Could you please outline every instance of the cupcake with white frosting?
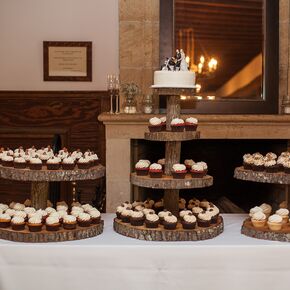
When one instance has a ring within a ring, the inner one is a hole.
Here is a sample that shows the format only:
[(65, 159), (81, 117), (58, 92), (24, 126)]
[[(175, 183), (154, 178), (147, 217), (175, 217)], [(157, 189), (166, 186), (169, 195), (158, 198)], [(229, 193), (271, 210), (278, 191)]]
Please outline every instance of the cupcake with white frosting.
[(143, 203), (146, 209), (147, 208), (148, 209), (152, 209), (154, 205), (155, 201), (149, 198), (148, 199), (143, 202)]
[(133, 210), (128, 207), (124, 209), (121, 213), (121, 218), (122, 222), (126, 223), (130, 223), (130, 218), (132, 214)]
[(199, 213), (197, 218), (198, 226), (201, 227), (209, 227), (211, 223), (211, 219), (212, 217), (210, 213), (206, 211), (202, 211), (204, 212)]
[(148, 127), (150, 132), (160, 132), (162, 128), (162, 123), (160, 119), (156, 117), (154, 117), (149, 119), (149, 125)]
[(145, 220), (145, 224), (147, 228), (157, 228), (159, 224), (160, 219), (159, 219), (158, 215), (153, 213), (149, 213), (148, 215), (147, 213)]
[(266, 222), (267, 219), (265, 214), (261, 211), (259, 211), (255, 213), (252, 216), (251, 221), (254, 227), (260, 228), (265, 226)]
[(149, 170), (149, 166), (150, 164), (144, 160), (139, 160), (135, 165), (135, 170), (137, 175), (140, 176), (144, 176), (148, 175)]
[(130, 222), (132, 226), (141, 226), (143, 225), (145, 220), (145, 216), (143, 212), (142, 211), (138, 211), (134, 210), (136, 211), (132, 211), (130, 218)]
[(33, 232), (40, 232), (42, 228), (42, 217), (38, 215), (33, 215), (35, 216), (30, 217), (27, 224), (30, 231)]
[(121, 215), (122, 211), (126, 209), (127, 208), (121, 205), (119, 206), (117, 206), (116, 211), (116, 215), (118, 219), (121, 219)]
[(184, 229), (191, 229), (191, 230), (195, 228), (196, 226), (196, 220), (197, 220), (195, 216), (194, 216), (192, 212), (189, 212), (189, 213), (183, 216), (181, 220), (181, 223)]
[(243, 158), (243, 165), (244, 169), (248, 170), (252, 170), (252, 167), (254, 163), (254, 159), (252, 155), (248, 153), (244, 155)]
[(262, 210), (264, 214), (265, 214), (267, 218), (271, 215), (272, 209), (271, 205), (267, 204), (268, 203), (264, 203), (259, 206)]
[(0, 228), (6, 228), (10, 226), (11, 218), (11, 216), (9, 214), (3, 213), (1, 214), (0, 215)]
[(145, 216), (150, 213), (155, 213), (155, 211), (154, 210), (149, 208), (145, 208), (144, 210), (143, 208), (143, 212)]
[(89, 169), (91, 166), (92, 165), (91, 160), (89, 156), (83, 156), (79, 158), (77, 162), (77, 165), (79, 169)]
[(277, 210), (275, 214), (279, 215), (281, 216), (283, 220), (282, 221), (283, 224), (287, 224), (289, 220), (289, 210), (286, 208), (281, 208)]
[(165, 158), (161, 158), (163, 159), (160, 159), (156, 162), (161, 165), (163, 170), (165, 169)]
[(25, 169), (26, 167), (26, 160), (22, 157), (21, 156), (19, 157), (14, 158), (14, 168), (21, 169)]
[(72, 156), (68, 156), (62, 160), (62, 168), (65, 170), (73, 170), (75, 166), (75, 160)]
[(23, 211), (25, 207), (25, 205), (20, 203), (15, 203), (15, 204), (13, 208), (15, 210), (19, 211)]
[(284, 170), (285, 173), (290, 174), (290, 160), (288, 157), (288, 160), (283, 162), (283, 166)]
[(192, 214), (192, 211), (190, 210), (183, 210), (179, 212), (180, 219), (181, 218), (182, 218), (186, 215), (190, 213)]
[(264, 171), (265, 167), (264, 166), (265, 163), (263, 158), (254, 158), (254, 160), (252, 168), (255, 171), (260, 172)]
[(164, 224), (164, 229), (171, 230), (172, 230), (176, 229), (177, 223), (178, 222), (177, 217), (170, 213), (169, 215), (168, 213), (168, 215), (164, 217), (163, 226)]
[(218, 221), (219, 214), (220, 212), (218, 207), (214, 205), (210, 205), (209, 209), (208, 207), (206, 211), (211, 215), (211, 224), (216, 224)]
[(42, 160), (36, 156), (31, 158), (30, 157), (29, 165), (29, 169), (32, 170), (41, 170), (42, 168)]
[(183, 132), (185, 127), (185, 123), (183, 119), (177, 118), (173, 118), (175, 119), (172, 119), (170, 126), (171, 124), (171, 130), (174, 132)]
[(154, 163), (149, 166), (149, 174), (151, 178), (162, 178), (162, 176), (163, 172), (162, 167), (161, 165), (157, 163)]
[(274, 231), (278, 231), (282, 229), (283, 222), (283, 218), (279, 215), (275, 214), (273, 215), (271, 215), (268, 219), (267, 224), (270, 230)]
[(195, 163), (193, 159), (188, 159), (184, 160), (184, 163), (188, 171), (190, 172), (191, 168)]
[(174, 179), (184, 179), (186, 175), (187, 171), (186, 166), (183, 164), (174, 164), (172, 167), (172, 175)]
[(198, 206), (194, 206), (192, 209), (192, 213), (197, 217), (198, 217), (198, 214), (204, 211), (203, 210), (202, 208)]
[(91, 216), (89, 214), (85, 213), (80, 213), (77, 218), (77, 219), (79, 226), (83, 227), (87, 227), (91, 225)]
[(99, 224), (101, 220), (101, 214), (99, 210), (95, 209), (90, 211), (89, 210), (89, 214), (91, 218), (91, 223), (94, 224)]
[(77, 218), (75, 216), (71, 215), (66, 215), (63, 219), (63, 228), (69, 230), (75, 229), (77, 224)]
[(165, 216), (169, 215), (170, 213), (171, 215), (171, 212), (165, 209), (164, 210), (159, 212), (158, 215), (158, 216), (160, 220), (160, 224), (163, 224)]
[(61, 159), (59, 157), (53, 156), (49, 159), (48, 159), (46, 163), (48, 171), (49, 170), (56, 170), (60, 169), (61, 161)]
[(255, 213), (260, 211), (263, 212), (263, 209), (260, 207), (256, 206), (252, 208), (251, 207), (249, 214), (250, 217), (252, 217)]
[(60, 222), (58, 218), (55, 216), (51, 216), (51, 215), (46, 219), (45, 223), (46, 221), (46, 230), (49, 231), (58, 231), (60, 226)]
[(14, 165), (13, 159), (14, 160), (12, 156), (8, 155), (3, 155), (1, 159), (2, 159), (2, 163), (1, 161), (2, 166), (9, 167), (13, 167)]
[(25, 229), (25, 219), (23, 217), (19, 216), (14, 216), (11, 221), (11, 228), (16, 231), (20, 231)]
[(188, 117), (190, 118), (186, 118), (185, 123), (185, 127), (186, 131), (196, 131), (198, 125), (198, 121), (197, 119), (193, 117)]
[(279, 168), (275, 159), (268, 159), (270, 160), (266, 160), (264, 163), (265, 171), (269, 173), (274, 173), (278, 172)]
[(202, 177), (206, 176), (207, 172), (207, 164), (204, 162), (198, 162), (194, 164), (193, 164), (190, 171), (192, 177), (195, 178), (204, 178)]

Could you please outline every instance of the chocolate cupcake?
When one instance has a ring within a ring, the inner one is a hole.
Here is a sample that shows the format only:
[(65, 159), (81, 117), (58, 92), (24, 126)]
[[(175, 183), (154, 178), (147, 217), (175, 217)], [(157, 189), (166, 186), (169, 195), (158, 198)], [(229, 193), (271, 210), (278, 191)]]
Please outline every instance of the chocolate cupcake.
[(198, 217), (198, 214), (204, 211), (203, 210), (201, 207), (197, 206), (196, 206), (192, 208), (192, 211), (195, 216)]
[(184, 162), (185, 165), (187, 170), (188, 170), (189, 173), (192, 167), (195, 163), (193, 159), (186, 159)]
[(179, 201), (178, 208), (179, 206), (179, 211), (185, 210), (186, 208), (186, 200), (184, 198), (180, 198)]
[(90, 168), (92, 164), (89, 158), (90, 157), (84, 156), (86, 157), (81, 157), (77, 162), (78, 169), (88, 169)]
[(163, 159), (160, 159), (156, 162), (162, 166), (162, 169), (164, 172), (165, 168), (165, 158), (161, 158)]
[(254, 159), (251, 154), (245, 154), (243, 157), (243, 165), (244, 169), (249, 170), (251, 170), (253, 165)]
[(1, 161), (2, 166), (7, 167), (12, 167), (14, 166), (13, 157), (9, 155), (3, 155), (1, 159), (2, 159), (2, 163)]
[(99, 159), (97, 154), (96, 153), (92, 153), (90, 156), (91, 161), (93, 166), (97, 166), (99, 163)]
[(168, 215), (164, 217), (163, 226), (164, 224), (164, 229), (171, 230), (177, 229), (176, 228), (177, 224), (177, 220), (178, 221), (176, 216), (175, 216), (170, 213), (169, 215), (168, 213)]
[(43, 226), (41, 217), (37, 215), (32, 216), (34, 217), (29, 218), (28, 222), (27, 224), (30, 232), (40, 232), (42, 230), (42, 226)]
[(80, 213), (77, 218), (78, 224), (81, 227), (89, 227), (91, 224), (91, 218), (89, 214), (85, 213)]
[(6, 228), (10, 226), (11, 218), (12, 217), (8, 214), (4, 213), (5, 214), (0, 214), (0, 228)]
[(149, 119), (149, 125), (148, 127), (150, 132), (160, 132), (162, 128), (162, 123), (160, 119), (156, 117), (154, 117)]
[(121, 214), (121, 218), (122, 222), (126, 223), (130, 223), (130, 218), (133, 211), (128, 207), (127, 208), (123, 210)]
[(94, 224), (99, 224), (101, 220), (101, 216), (100, 212), (96, 209), (89, 211), (89, 214), (91, 218), (91, 223)]
[(25, 169), (26, 167), (26, 160), (22, 157), (18, 157), (14, 159), (14, 168), (21, 169)]
[(126, 207), (125, 207), (121, 205), (122, 206), (118, 206), (116, 210), (116, 215), (118, 219), (121, 219), (121, 215), (122, 211), (126, 209)]
[(174, 179), (184, 179), (186, 175), (187, 171), (186, 166), (183, 164), (174, 164), (172, 168), (172, 175)]
[(191, 210), (187, 210), (185, 209), (179, 212), (180, 219), (181, 217), (182, 219), (185, 215), (192, 214), (192, 211)]
[(188, 131), (196, 131), (198, 124), (198, 120), (196, 118), (190, 117), (186, 119), (185, 122), (185, 130)]
[(145, 216), (143, 212), (141, 211), (133, 211), (131, 214), (130, 218), (130, 222), (132, 226), (141, 226), (143, 225), (145, 220)]
[(76, 229), (77, 223), (77, 218), (75, 216), (71, 215), (66, 215), (63, 219), (63, 228), (69, 230)]
[(73, 170), (75, 167), (75, 159), (73, 157), (69, 156), (65, 158), (62, 161), (62, 168), (65, 170)]
[(145, 224), (147, 228), (157, 228), (159, 224), (160, 219), (159, 219), (158, 215), (153, 213), (149, 213), (148, 215), (147, 213), (145, 220)]
[(265, 169), (266, 172), (271, 173), (275, 173), (279, 171), (279, 168), (277, 164), (276, 160), (272, 159), (265, 161), (264, 165)]
[(183, 120), (179, 118), (174, 118), (171, 122), (171, 130), (174, 132), (183, 132), (185, 127), (185, 124)]
[(41, 160), (44, 166), (45, 165), (46, 165), (47, 162), (51, 157), (52, 156), (48, 154), (47, 151), (44, 151), (39, 157)]
[(154, 163), (150, 165), (149, 170), (149, 174), (151, 178), (162, 178), (163, 173), (162, 166), (160, 164)]
[(20, 231), (25, 229), (25, 221), (23, 217), (18, 216), (14, 216), (11, 221), (11, 228), (16, 231)]
[(46, 230), (49, 231), (58, 231), (60, 226), (60, 222), (58, 218), (54, 216), (50, 216), (46, 219), (45, 223), (46, 221)]
[(207, 211), (211, 216), (211, 224), (216, 224), (218, 220), (219, 214), (219, 209), (215, 206), (213, 207), (211, 207), (207, 209)]
[(165, 209), (164, 210), (159, 212), (158, 215), (158, 216), (160, 220), (160, 224), (163, 224), (165, 216), (169, 215), (170, 213), (171, 215), (171, 212)]
[(191, 171), (191, 176), (194, 178), (202, 178), (206, 176), (207, 172), (207, 167), (206, 163), (202, 162), (199, 162), (195, 163), (192, 167), (190, 173)]
[(145, 160), (139, 160), (135, 165), (135, 170), (137, 175), (140, 176), (144, 176), (148, 175), (149, 170), (149, 166), (150, 164)]
[(37, 157), (30, 158), (29, 165), (29, 169), (32, 170), (41, 170), (42, 168), (42, 163), (41, 159), (36, 156)]
[(182, 225), (184, 230), (185, 229), (191, 230), (195, 228), (196, 226), (196, 218), (193, 214), (192, 212), (191, 212), (187, 214), (182, 217), (181, 222)]
[(199, 227), (209, 227), (211, 224), (211, 218), (212, 218), (210, 214), (208, 212), (204, 211), (200, 213), (199, 213), (197, 218), (197, 222)]
[(265, 167), (264, 166), (264, 162), (263, 158), (258, 158), (260, 159), (254, 159), (253, 165), (252, 167), (253, 171), (257, 171), (259, 172), (264, 171)]
[(58, 157), (52, 156), (51, 158), (47, 160), (46, 165), (48, 170), (59, 170), (61, 165), (60, 166), (61, 162), (61, 159)]
[(290, 160), (289, 160), (287, 162), (286, 160), (283, 164), (284, 170), (285, 173), (290, 174)]
[(164, 210), (164, 203), (163, 199), (162, 199), (158, 201), (154, 204), (154, 208), (156, 212), (157, 213), (158, 213), (163, 210)]

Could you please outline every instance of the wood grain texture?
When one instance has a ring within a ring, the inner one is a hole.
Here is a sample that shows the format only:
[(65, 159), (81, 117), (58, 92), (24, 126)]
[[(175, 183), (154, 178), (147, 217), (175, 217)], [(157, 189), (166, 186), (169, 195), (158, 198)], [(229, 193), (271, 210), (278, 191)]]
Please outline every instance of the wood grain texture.
[(37, 209), (45, 209), (47, 205), (47, 201), (49, 198), (49, 183), (47, 182), (32, 182), (31, 185), (31, 194), (30, 199), (31, 197), (32, 206)]
[(260, 228), (255, 228), (252, 224), (250, 219), (248, 219), (244, 221), (244, 222), (241, 229), (241, 233), (245, 235), (250, 237), (259, 239), (277, 241), (286, 242), (290, 242), (290, 225), (289, 223), (285, 225), (284, 225), (280, 231), (271, 231), (267, 226)]
[[(79, 148), (83, 151), (89, 148), (97, 153), (100, 158), (100, 163), (105, 164), (105, 129), (102, 123), (97, 120), (98, 115), (102, 112), (109, 111), (109, 100), (105, 91), (23, 91), (1, 91), (0, 96), (3, 106), (0, 106), (0, 146), (13, 148), (21, 146), (28, 147), (32, 146), (41, 147), (52, 143), (54, 134), (59, 134), (62, 139), (62, 145), (74, 150)], [(30, 193), (30, 183), (18, 182), (13, 182), (6, 180), (1, 180), (0, 185), (0, 202), (9, 202), (13, 200), (21, 202), (28, 198)], [(100, 181), (87, 181), (84, 183), (80, 182), (78, 188), (84, 197), (94, 194)], [(62, 184), (61, 199), (71, 200), (71, 186), (68, 184)]]
[(217, 223), (206, 228), (197, 227), (192, 230), (184, 230), (179, 222), (175, 230), (167, 230), (161, 225), (157, 228), (154, 229), (150, 228), (146, 228), (146, 226), (133, 226), (127, 223), (124, 223), (120, 220), (116, 218), (114, 220), (114, 230), (118, 233), (125, 236), (141, 240), (156, 241), (195, 241), (202, 240), (211, 239), (217, 236), (223, 232), (223, 220), (221, 216), (220, 216)]
[(59, 230), (54, 232), (45, 230), (45, 225), (40, 232), (30, 232), (26, 225), (25, 230), (21, 231), (15, 231), (10, 228), (0, 228), (0, 238), (3, 239), (17, 242), (38, 243), (57, 242), (77, 240), (84, 239), (96, 236), (102, 233), (103, 231), (104, 222), (102, 220), (100, 224), (94, 224), (88, 227), (81, 227), (77, 226), (77, 228), (72, 230), (65, 230), (61, 226)]
[(272, 173), (268, 173), (264, 171), (262, 172), (255, 171), (251, 170), (245, 170), (244, 167), (239, 167), (235, 169), (234, 176), (235, 178), (247, 181), (259, 182), (263, 183), (282, 184), (290, 184), (290, 174), (287, 174), (283, 172)]

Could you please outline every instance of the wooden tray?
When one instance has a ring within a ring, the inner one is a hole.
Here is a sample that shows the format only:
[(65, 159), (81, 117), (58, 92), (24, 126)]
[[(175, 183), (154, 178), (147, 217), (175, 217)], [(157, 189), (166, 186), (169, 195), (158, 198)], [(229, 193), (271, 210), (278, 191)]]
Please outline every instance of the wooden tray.
[(185, 178), (183, 179), (175, 179), (171, 176), (163, 175), (163, 177), (161, 178), (151, 178), (149, 175), (145, 176), (137, 176), (136, 173), (131, 173), (131, 183), (135, 185), (148, 188), (163, 189), (184, 189), (210, 187), (213, 183), (213, 177), (208, 175), (202, 178), (192, 178), (190, 174), (187, 174)]
[(105, 174), (105, 167), (101, 165), (94, 166), (89, 169), (77, 169), (77, 167), (72, 170), (47, 170), (45, 165), (42, 170), (18, 169), (11, 167), (5, 167), (0, 165), (0, 177), (4, 179), (16, 180), (21, 181), (31, 181), (40, 182), (44, 181), (48, 182), (53, 181), (66, 181), (89, 180), (94, 180), (103, 177)]
[(251, 220), (249, 218), (244, 221), (244, 222), (241, 229), (241, 233), (252, 238), (256, 238), (259, 239), (277, 241), (286, 242), (290, 242), (290, 224), (283, 225), (282, 229), (279, 231), (271, 231), (267, 226), (260, 228), (255, 228), (252, 224)]
[(290, 174), (287, 174), (283, 172), (272, 173), (268, 173), (264, 171), (263, 172), (259, 172), (251, 170), (246, 170), (243, 166), (235, 168), (234, 177), (238, 179), (243, 180), (257, 182), (263, 183), (282, 184), (286, 184), (284, 185), (290, 184)]
[(118, 233), (125, 236), (142, 240), (155, 241), (195, 241), (202, 240), (211, 239), (217, 236), (223, 232), (223, 218), (220, 216), (217, 223), (207, 228), (198, 227), (192, 230), (184, 230), (179, 222), (175, 230), (167, 230), (161, 225), (155, 229), (146, 228), (146, 226), (133, 226), (129, 223), (124, 223), (120, 220), (116, 218), (114, 220), (114, 230)]
[(174, 132), (166, 131), (162, 131), (160, 132), (146, 132), (145, 134), (145, 138), (146, 140), (155, 141), (187, 141), (197, 139), (201, 138), (200, 137), (200, 132), (198, 131), (194, 131)]
[(29, 232), (27, 225), (24, 231), (15, 231), (10, 228), (0, 228), (0, 238), (3, 239), (18, 242), (38, 243), (55, 242), (59, 242), (77, 240), (84, 239), (96, 236), (103, 232), (104, 221), (102, 219), (100, 224), (94, 224), (89, 227), (81, 227), (77, 226), (77, 228), (73, 230), (66, 230), (61, 227), (59, 231), (53, 232), (45, 230), (45, 226), (43, 226), (43, 230), (40, 232)]

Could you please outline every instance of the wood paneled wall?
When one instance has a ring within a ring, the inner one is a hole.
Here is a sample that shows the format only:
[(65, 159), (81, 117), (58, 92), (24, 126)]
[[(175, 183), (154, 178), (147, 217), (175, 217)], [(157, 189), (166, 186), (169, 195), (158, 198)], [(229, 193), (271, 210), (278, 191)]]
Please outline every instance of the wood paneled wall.
[[(37, 147), (45, 146), (52, 144), (53, 136), (59, 134), (62, 140), (62, 146), (66, 146), (72, 150), (79, 148), (82, 150), (90, 149), (95, 151), (99, 155), (101, 163), (105, 165), (105, 132), (103, 124), (97, 120), (97, 116), (102, 112), (109, 111), (109, 102), (106, 91), (77, 91), (79, 92), (50, 91), (32, 92), (0, 91), (0, 146), (15, 148), (21, 145), (25, 147), (29, 147), (33, 145)], [(29, 197), (30, 187), (30, 183), (13, 182), (6, 180), (0, 179), (0, 202), (19, 201), (23, 201)], [(85, 202), (94, 199), (95, 188), (99, 183), (91, 182), (80, 182), (78, 187), (82, 194), (82, 198)], [(63, 183), (61, 187), (61, 199), (71, 200), (71, 185)]]

